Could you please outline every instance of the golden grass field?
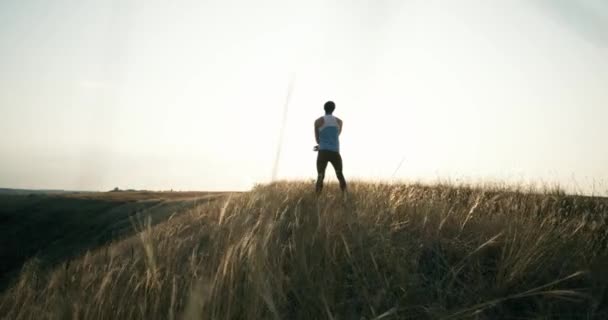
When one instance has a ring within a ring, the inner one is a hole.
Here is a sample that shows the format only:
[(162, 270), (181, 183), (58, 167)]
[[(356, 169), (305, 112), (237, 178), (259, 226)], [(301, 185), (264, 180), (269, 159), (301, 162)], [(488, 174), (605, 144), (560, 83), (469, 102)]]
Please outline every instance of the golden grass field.
[(569, 196), (559, 192), (534, 192), (530, 190), (441, 185), (362, 183), (351, 183), (349, 198), (345, 202), (334, 184), (317, 200), (311, 182), (281, 182), (257, 187), (249, 193), (216, 195), (215, 201), (204, 201), (154, 225), (143, 210), (130, 218), (135, 234), (117, 239), (82, 255), (43, 267), (32, 258), (0, 296), (0, 318), (5, 319), (608, 319), (608, 201), (603, 198)]

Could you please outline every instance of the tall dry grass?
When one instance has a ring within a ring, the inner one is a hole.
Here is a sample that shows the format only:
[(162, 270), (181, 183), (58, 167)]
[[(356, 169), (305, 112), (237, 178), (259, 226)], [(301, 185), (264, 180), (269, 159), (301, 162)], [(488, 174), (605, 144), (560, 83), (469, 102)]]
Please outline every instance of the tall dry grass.
[(48, 271), (37, 268), (35, 261), (29, 263), (11, 288), (0, 296), (0, 315), (5, 319), (462, 319), (604, 319), (608, 317), (608, 248), (608, 204), (604, 199), (566, 196), (559, 192), (540, 194), (516, 190), (441, 186), (352, 183), (348, 201), (344, 202), (335, 186), (330, 186), (320, 199), (314, 198), (312, 183), (282, 183), (256, 187), (253, 191), (200, 206), (155, 227), (148, 226), (144, 215), (133, 224), (139, 229), (137, 236), (111, 245)]

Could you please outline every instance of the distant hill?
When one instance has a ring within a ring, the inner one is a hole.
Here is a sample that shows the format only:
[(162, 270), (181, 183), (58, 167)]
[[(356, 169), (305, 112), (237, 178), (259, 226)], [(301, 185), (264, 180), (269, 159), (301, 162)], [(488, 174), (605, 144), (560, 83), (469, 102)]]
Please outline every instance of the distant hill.
[(4, 188), (0, 188), (0, 194), (7, 195), (18, 195), (41, 194), (60, 194), (71, 193), (80, 192), (78, 191), (73, 191), (53, 189), (18, 189)]

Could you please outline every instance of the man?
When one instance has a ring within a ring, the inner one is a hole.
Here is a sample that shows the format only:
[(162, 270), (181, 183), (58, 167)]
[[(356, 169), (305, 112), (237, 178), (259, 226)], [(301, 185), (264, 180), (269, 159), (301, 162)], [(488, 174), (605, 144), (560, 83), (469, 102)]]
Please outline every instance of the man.
[(318, 178), (316, 184), (316, 191), (319, 195), (323, 187), (323, 183), (328, 162), (332, 164), (338, 178), (341, 189), (344, 195), (346, 191), (346, 182), (342, 170), (342, 159), (339, 150), (339, 139), (343, 126), (343, 121), (333, 115), (335, 108), (335, 102), (329, 101), (324, 104), (325, 116), (319, 118), (314, 122), (315, 132), (315, 136), (317, 144), (314, 149), (318, 154), (316, 166), (317, 166)]

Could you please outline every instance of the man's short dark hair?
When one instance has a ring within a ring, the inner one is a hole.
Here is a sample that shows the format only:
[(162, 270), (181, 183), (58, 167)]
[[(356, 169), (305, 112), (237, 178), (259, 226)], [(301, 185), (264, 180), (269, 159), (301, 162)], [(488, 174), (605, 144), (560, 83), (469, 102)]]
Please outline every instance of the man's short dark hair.
[(329, 114), (333, 113), (333, 112), (335, 109), (335, 103), (333, 101), (329, 101), (325, 103), (324, 108), (325, 112)]

